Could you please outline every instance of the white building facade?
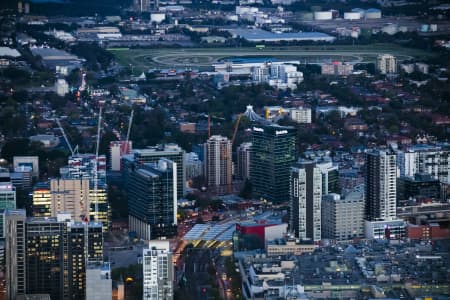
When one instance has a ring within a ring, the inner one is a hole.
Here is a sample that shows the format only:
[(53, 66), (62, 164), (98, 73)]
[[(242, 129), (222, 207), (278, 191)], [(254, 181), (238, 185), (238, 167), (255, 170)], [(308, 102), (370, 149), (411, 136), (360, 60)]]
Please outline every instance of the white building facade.
[(303, 82), (303, 73), (298, 71), (296, 66), (288, 64), (275, 63), (273, 62), (271, 63), (267, 63), (261, 66), (255, 67), (252, 70), (252, 77), (253, 81), (258, 82), (263, 82), (267, 83), (271, 86), (275, 87), (279, 89), (296, 89), (299, 83)]
[(322, 187), (322, 175), (320, 169), (316, 167), (314, 163), (312, 162), (293, 167), (291, 168), (290, 183), (290, 203), (291, 211), (290, 220), (291, 230), (293, 230), (296, 237), (302, 240), (306, 240), (321, 241), (321, 209)]
[(390, 74), (397, 73), (397, 59), (393, 55), (387, 54), (382, 54), (377, 57), (377, 68), (380, 72), (382, 74)]
[(204, 174), (205, 174), (207, 180), (208, 186), (217, 186), (215, 187), (226, 186), (231, 184), (232, 178), (232, 156), (231, 141), (227, 138), (222, 136), (216, 135), (212, 135), (204, 145), (205, 170)]
[(305, 107), (299, 107), (297, 108), (293, 108), (289, 109), (289, 114), (291, 119), (297, 123), (305, 124), (309, 124), (312, 122), (311, 113), (312, 115), (311, 108)]
[(322, 202), (322, 237), (324, 238), (336, 240), (347, 240), (355, 238), (362, 238), (364, 235), (364, 191), (360, 188), (350, 192), (342, 196), (338, 194), (331, 193), (333, 194), (324, 195)]
[(169, 300), (173, 299), (174, 295), (173, 287), (174, 275), (172, 259), (172, 254), (170, 250), (170, 245), (169, 241), (161, 240), (153, 240), (149, 242), (149, 247), (143, 250), (143, 300)]
[(387, 220), (392, 220), (396, 219), (396, 194), (397, 190), (396, 186), (397, 176), (397, 171), (396, 156), (394, 152), (390, 150), (377, 149), (369, 151), (366, 155), (366, 181), (365, 185), (366, 205), (366, 216), (369, 221)]
[(450, 151), (437, 146), (425, 145), (417, 145), (408, 148), (406, 151), (397, 151), (397, 159), (400, 171), (400, 175), (403, 176), (414, 177), (415, 174), (420, 173), (428, 174), (446, 184), (450, 184)]
[(66, 80), (64, 79), (58, 79), (55, 84), (55, 92), (60, 96), (65, 96), (68, 92), (69, 94), (69, 86)]

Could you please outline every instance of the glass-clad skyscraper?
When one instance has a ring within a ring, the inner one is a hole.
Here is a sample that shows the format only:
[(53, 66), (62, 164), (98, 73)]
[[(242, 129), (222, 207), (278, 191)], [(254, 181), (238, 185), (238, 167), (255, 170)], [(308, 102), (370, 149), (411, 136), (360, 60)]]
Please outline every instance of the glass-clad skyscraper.
[(138, 237), (144, 239), (149, 240), (164, 237), (171, 237), (176, 235), (177, 231), (177, 220), (176, 216), (177, 212), (177, 164), (171, 160), (165, 159), (160, 159), (158, 163), (149, 163), (137, 166), (135, 170), (130, 173), (128, 183), (128, 193), (129, 223), (131, 231), (135, 231)]
[(253, 196), (257, 198), (277, 203), (285, 202), (289, 200), (289, 189), (290, 167), (295, 163), (296, 145), (296, 132), (295, 128), (276, 125), (256, 126), (252, 127), (252, 144), (251, 153), (250, 176), (253, 188)]
[(129, 173), (136, 166), (148, 163), (156, 163), (163, 158), (173, 161), (177, 166), (177, 197), (182, 198), (185, 193), (186, 174), (185, 167), (185, 151), (179, 146), (175, 144), (163, 144), (150, 147), (143, 149), (134, 149), (130, 154), (122, 156), (122, 168), (124, 175), (124, 181), (127, 182)]
[(6, 215), (7, 232), (6, 249), (6, 269), (11, 283), (8, 292), (8, 299), (15, 299), (15, 296), (27, 294), (49, 294), (52, 299), (85, 299), (86, 279), (86, 262), (103, 262), (103, 241), (102, 224), (98, 222), (74, 222), (70, 220), (70, 214), (60, 214), (56, 217), (48, 217), (26, 218), (24, 210), (7, 210)]

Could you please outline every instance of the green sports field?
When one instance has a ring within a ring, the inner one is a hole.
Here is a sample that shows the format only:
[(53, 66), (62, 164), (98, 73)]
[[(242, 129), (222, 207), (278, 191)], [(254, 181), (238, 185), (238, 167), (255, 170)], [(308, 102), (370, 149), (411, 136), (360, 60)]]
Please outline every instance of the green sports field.
[(143, 49), (113, 48), (107, 49), (116, 56), (117, 60), (124, 66), (132, 66), (135, 73), (147, 70), (151, 68), (174, 68), (187, 67), (196, 68), (202, 66), (208, 66), (223, 59), (241, 57), (262, 57), (298, 60), (303, 63), (317, 63), (335, 60), (339, 60), (347, 62), (373, 62), (378, 54), (388, 53), (396, 56), (400, 61), (418, 57), (426, 57), (431, 55), (431, 53), (416, 49), (402, 47), (394, 44), (374, 44), (370, 45), (338, 45), (316, 46), (292, 47), (266, 47), (263, 49), (252, 48), (248, 47), (244, 48), (179, 48)]

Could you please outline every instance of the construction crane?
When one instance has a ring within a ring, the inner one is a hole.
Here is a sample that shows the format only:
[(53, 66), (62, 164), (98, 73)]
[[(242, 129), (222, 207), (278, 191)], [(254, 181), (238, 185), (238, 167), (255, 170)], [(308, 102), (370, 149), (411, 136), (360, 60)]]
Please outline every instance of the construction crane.
[[(231, 151), (232, 151), (236, 136), (238, 128), (239, 128), (240, 121), (243, 114), (241, 113), (242, 114), (238, 114), (234, 128), (234, 129), (231, 141)], [(230, 181), (227, 185), (227, 192), (230, 193), (232, 192), (232, 182)], [(231, 157), (228, 157), (228, 152), (225, 152), (225, 159), (231, 159)]]
[[(100, 107), (98, 124), (97, 131), (96, 151), (95, 156), (94, 180), (94, 187), (95, 199), (95, 213), (94, 218), (95, 222), (98, 222), (98, 162), (99, 148), (101, 128), (102, 116), (102, 107)], [(89, 221), (86, 217), (85, 220), (85, 236), (84, 234), (85, 240), (85, 249), (84, 247), (85, 255), (85, 266), (87, 266), (89, 262)]]
[(101, 131), (102, 113), (102, 107), (100, 106), (98, 123), (97, 132), (96, 148), (95, 157), (94, 179), (94, 183), (95, 201), (95, 220), (97, 223), (98, 219), (98, 190), (97, 192), (98, 186), (98, 159), (99, 153), (100, 135)]
[(130, 132), (131, 132), (132, 123), (134, 115), (134, 109), (132, 109), (130, 116), (127, 132), (126, 139), (126, 146), (127, 148), (125, 152), (128, 153), (129, 151), (130, 150), (128, 145), (129, 145)]
[[(231, 147), (232, 149), (235, 142), (236, 137), (239, 126), (242, 116), (246, 116), (250, 121), (258, 121), (262, 119), (261, 117), (254, 112), (253, 107), (252, 105), (247, 105), (246, 110), (244, 113), (239, 113), (237, 116), (236, 122), (234, 127), (233, 134), (231, 140)], [(227, 189), (228, 187), (228, 191), (230, 194), (232, 190), (232, 186), (231, 183), (229, 183)]]
[(211, 136), (211, 118), (209, 114), (208, 117), (208, 140)]
[(74, 154), (78, 152), (78, 145), (74, 148), (73, 149), (64, 130), (60, 122), (59, 118), (55, 118), (55, 120), (61, 131), (65, 141), (70, 151), (72, 156), (74, 156)]
[[(239, 127), (240, 121), (242, 116), (246, 116), (251, 122), (257, 122), (263, 120), (263, 118), (254, 112), (253, 107), (252, 105), (247, 105), (246, 109), (247, 110), (243, 113), (238, 114), (236, 123), (235, 125), (233, 134), (232, 139), (232, 145), (234, 145), (234, 142), (236, 137), (237, 131)], [(280, 108), (279, 113), (281, 115), (283, 111), (282, 112), (282, 108)]]
[(234, 129), (233, 134), (231, 141), (231, 145), (233, 146), (234, 144), (237, 132), (240, 122), (242, 115), (243, 114), (238, 114)]
[[(94, 217), (96, 222), (98, 221), (98, 163), (99, 149), (101, 128), (102, 118), (102, 107), (100, 107), (98, 124), (97, 133), (96, 147), (95, 158), (94, 179), (94, 183), (95, 203), (95, 213)], [(89, 208), (85, 215), (81, 215), (85, 230), (85, 242), (84, 249), (86, 267), (89, 261), (89, 212), (90, 208)], [(73, 149), (64, 130), (59, 119), (55, 117), (55, 120), (61, 131), (67, 145), (70, 151), (72, 156), (78, 153), (78, 145)]]
[(201, 116), (207, 118), (208, 124), (208, 138), (212, 137), (211, 136), (211, 119), (216, 119), (221, 121), (225, 121), (227, 119), (220, 117), (215, 116), (213, 115), (207, 114), (203, 113), (205, 114), (201, 114)]

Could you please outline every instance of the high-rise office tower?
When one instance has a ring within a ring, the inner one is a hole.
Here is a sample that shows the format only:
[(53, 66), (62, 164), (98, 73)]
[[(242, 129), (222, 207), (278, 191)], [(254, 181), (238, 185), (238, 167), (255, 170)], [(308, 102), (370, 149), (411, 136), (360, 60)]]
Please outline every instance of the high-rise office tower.
[(26, 290), (28, 294), (49, 294), (52, 299), (69, 299), (69, 278), (67, 275), (69, 271), (67, 251), (68, 251), (67, 226), (66, 222), (58, 222), (53, 218), (32, 218), (27, 220), (26, 225)]
[(250, 166), (251, 152), (251, 148), (252, 144), (250, 143), (243, 143), (238, 147), (237, 148), (237, 178), (244, 180), (250, 178)]
[(324, 238), (338, 240), (347, 240), (355, 238), (362, 238), (364, 235), (364, 192), (361, 185), (353, 190), (343, 195), (333, 193), (323, 196), (322, 203), (322, 237)]
[(16, 207), (16, 190), (12, 183), (10, 182), (0, 182), (0, 212), (1, 210), (0, 217), (0, 239), (4, 238), (4, 212), (7, 209), (15, 209)]
[(26, 291), (26, 241), (25, 232), (26, 214), (25, 210), (5, 210), (5, 250), (6, 272), (5, 276), (6, 280), (6, 296), (8, 300), (12, 299), (16, 299), (16, 296), (25, 295)]
[(264, 126), (253, 126), (252, 133), (252, 140), (250, 174), (253, 190), (253, 195), (257, 198), (277, 203), (284, 202), (289, 200), (289, 177), (290, 167), (295, 163), (296, 145), (296, 133), (295, 128), (276, 125), (268, 125)]
[[(60, 170), (62, 179), (71, 179), (88, 180), (89, 182), (88, 190), (87, 194), (89, 199), (89, 212), (88, 214), (92, 220), (102, 222), (104, 231), (107, 231), (110, 226), (110, 217), (111, 211), (107, 196), (106, 171), (106, 159), (105, 155), (99, 155), (97, 161), (95, 154), (78, 154), (69, 157), (68, 166)], [(94, 190), (97, 185), (97, 191)]]
[(32, 215), (35, 217), (51, 217), (52, 197), (50, 188), (50, 184), (47, 182), (45, 183), (38, 183), (34, 188), (32, 198), (33, 205), (32, 206)]
[(137, 166), (134, 171), (130, 174), (128, 182), (128, 196), (129, 218), (130, 231), (135, 231), (140, 238), (147, 240), (155, 239), (161, 237), (171, 237), (176, 235), (177, 231), (177, 167), (176, 163), (167, 159), (160, 159), (158, 163), (149, 163)]
[(89, 214), (90, 203), (89, 194), (89, 179), (52, 179), (50, 182), (50, 189), (52, 198), (50, 211), (52, 217), (56, 217), (59, 213), (70, 213), (73, 220), (78, 221), (83, 221)]
[(131, 169), (139, 165), (146, 163), (157, 163), (161, 158), (165, 158), (174, 162), (177, 166), (177, 197), (182, 198), (185, 193), (186, 178), (185, 163), (185, 152), (182, 148), (175, 144), (163, 144), (143, 149), (134, 149), (130, 155), (123, 155), (122, 164), (125, 182), (126, 182)]
[(89, 220), (96, 222), (101, 222), (103, 226), (103, 230), (106, 232), (110, 227), (111, 223), (111, 211), (108, 200), (107, 193), (105, 186), (96, 188), (97, 190), (91, 185), (89, 192), (89, 201), (90, 205), (89, 214)]
[(92, 262), (98, 263), (103, 261), (103, 236), (101, 223), (89, 222), (74, 222), (70, 220), (70, 214), (60, 214), (56, 217), (36, 218), (26, 218), (23, 210), (7, 211), (6, 216), (8, 235), (6, 240), (7, 254), (7, 272), (13, 282), (7, 282), (11, 294), (49, 294), (52, 299), (85, 299), (86, 279), (86, 262)]
[(291, 229), (297, 238), (304, 240), (320, 241), (321, 237), (321, 209), (322, 187), (322, 175), (320, 169), (311, 161), (304, 161), (290, 169), (290, 223)]
[[(73, 221), (82, 221), (88, 220), (102, 223), (104, 231), (108, 230), (110, 222), (110, 211), (107, 199), (107, 190), (103, 187), (98, 187), (97, 192), (88, 179), (52, 179), (49, 185), (45, 184), (37, 185), (33, 193), (33, 216), (38, 217), (55, 217), (61, 213), (70, 213)], [(98, 211), (96, 214), (96, 201), (98, 207)]]
[[(70, 299), (84, 299), (86, 287), (86, 262), (99, 263), (103, 261), (103, 243), (102, 224), (95, 222), (86, 223), (78, 222), (70, 222), (68, 225), (68, 233), (69, 245), (68, 250), (69, 280)], [(88, 257), (86, 259), (86, 253)]]
[(397, 173), (396, 156), (394, 152), (390, 150), (377, 149), (375, 150), (371, 150), (366, 153), (366, 160), (365, 164), (366, 176), (365, 188), (366, 202), (366, 207), (365, 211), (367, 220), (371, 221), (384, 220), (394, 220), (396, 217), (396, 177)]
[(204, 145), (204, 154), (205, 160), (204, 164), (205, 172), (204, 172), (208, 186), (217, 188), (221, 192), (227, 192), (226, 188), (232, 184), (232, 155), (231, 142), (228, 138), (217, 135), (212, 135)]
[(170, 245), (169, 241), (150, 241), (148, 248), (143, 250), (143, 299), (148, 300), (172, 300), (174, 295), (173, 290), (174, 273), (172, 259), (172, 254), (170, 250)]

